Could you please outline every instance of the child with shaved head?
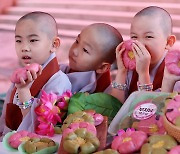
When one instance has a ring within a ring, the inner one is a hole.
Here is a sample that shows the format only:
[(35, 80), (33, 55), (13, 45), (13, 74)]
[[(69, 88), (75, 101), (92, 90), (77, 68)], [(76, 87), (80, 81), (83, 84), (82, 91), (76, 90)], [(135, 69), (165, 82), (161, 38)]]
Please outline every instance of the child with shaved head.
[(117, 86), (113, 86), (112, 95), (115, 96), (123, 103), (126, 99), (132, 92), (137, 90), (148, 91), (155, 90), (161, 87), (164, 70), (164, 59), (168, 50), (172, 47), (177, 38), (172, 34), (172, 20), (170, 15), (167, 11), (162, 8), (155, 6), (151, 6), (146, 8), (145, 8), (137, 13), (134, 17), (131, 24), (130, 33), (131, 39), (134, 40), (132, 49), (135, 57), (136, 63), (136, 67), (135, 71), (130, 71), (126, 69), (122, 61), (122, 56), (121, 56), (125, 49), (121, 47), (123, 43), (121, 43), (116, 49), (116, 55), (118, 68), (117, 75), (114, 82)]
[[(56, 22), (54, 18), (50, 14), (42, 12), (32, 12), (25, 15), (18, 20), (16, 25), (15, 32), (15, 45), (17, 56), (21, 65), (24, 66), (34, 63), (38, 63), (40, 65), (39, 72), (27, 71), (27, 81), (20, 77), (20, 83), (12, 85), (7, 94), (7, 97), (4, 104), (3, 111), (2, 115), (0, 119), (0, 131), (4, 134), (11, 130), (28, 130), (34, 132), (36, 116), (34, 112), (34, 108), (38, 105), (37, 101), (41, 94), (41, 90), (43, 90), (47, 93), (53, 92), (60, 95), (67, 90), (71, 90), (71, 84), (68, 78), (59, 68), (55, 52), (60, 45), (60, 40), (58, 37)], [(28, 108), (23, 108), (18, 106), (19, 102), (24, 102), (29, 103)]]
[(110, 74), (110, 70), (111, 64), (115, 61), (116, 57), (115, 52), (117, 45), (123, 41), (122, 37), (118, 30), (112, 26), (104, 23), (96, 23), (86, 26), (77, 37), (75, 41), (72, 45), (69, 51), (69, 66), (65, 65), (61, 67), (62, 71), (67, 74), (72, 84), (72, 92), (88, 92), (90, 93), (107, 91), (109, 86), (111, 82)]

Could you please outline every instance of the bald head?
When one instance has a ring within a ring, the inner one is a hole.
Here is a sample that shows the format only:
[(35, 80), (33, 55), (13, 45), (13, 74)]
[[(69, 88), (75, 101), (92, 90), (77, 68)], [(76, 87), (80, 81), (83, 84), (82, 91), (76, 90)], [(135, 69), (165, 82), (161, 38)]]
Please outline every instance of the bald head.
[(160, 26), (161, 26), (163, 31), (166, 37), (167, 36), (168, 36), (172, 34), (172, 19), (170, 15), (165, 9), (155, 6), (149, 6), (151, 7), (147, 7), (137, 13), (134, 17), (135, 18), (141, 16), (147, 16), (155, 18), (159, 18), (160, 22)]
[(35, 22), (41, 31), (47, 34), (47, 35), (50, 39), (54, 38), (58, 34), (56, 21), (55, 21), (54, 17), (47, 13), (43, 12), (35, 11), (36, 12), (32, 12), (27, 14), (23, 16), (18, 20), (16, 25), (18, 25), (18, 23), (24, 20), (28, 20), (29, 19)]
[(103, 23), (96, 23), (88, 26), (87, 28), (92, 30), (94, 33), (96, 38), (95, 39), (99, 46), (101, 51), (102, 51), (102, 58), (104, 62), (107, 62), (111, 64), (115, 61), (116, 57), (115, 50), (119, 43), (120, 43), (124, 40), (123, 39), (121, 35), (117, 29), (110, 25)]

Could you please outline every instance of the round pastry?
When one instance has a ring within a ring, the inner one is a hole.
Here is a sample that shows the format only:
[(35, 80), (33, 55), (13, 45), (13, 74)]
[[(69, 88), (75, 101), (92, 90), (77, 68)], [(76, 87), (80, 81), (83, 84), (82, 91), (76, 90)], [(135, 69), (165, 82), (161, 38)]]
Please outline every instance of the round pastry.
[(67, 128), (63, 130), (63, 136), (62, 134), (63, 138), (65, 137), (70, 133), (75, 131), (76, 129), (83, 128), (87, 129), (87, 130), (96, 136), (97, 134), (96, 127), (94, 125), (87, 122), (78, 122), (74, 123), (71, 123)]
[(180, 126), (180, 95), (175, 96), (173, 99), (171, 99), (166, 105), (166, 116), (168, 120), (172, 123), (177, 126)]
[(153, 115), (153, 116), (147, 119), (139, 121), (140, 122), (134, 122), (132, 126), (134, 128), (137, 130), (142, 131), (148, 134), (148, 135), (157, 134), (165, 134), (165, 132), (166, 132), (164, 127), (163, 124), (163, 117), (159, 115)]
[(42, 137), (44, 138), (35, 139), (31, 139), (22, 144), (18, 147), (18, 150), (22, 153), (29, 153), (27, 154), (34, 153), (44, 153), (42, 154), (46, 153), (51, 154), (56, 152), (58, 148), (58, 144), (53, 141), (52, 139), (46, 138)]
[(85, 128), (80, 128), (78, 129), (77, 129), (73, 132), (70, 133), (66, 135), (62, 142), (63, 142), (63, 147), (65, 151), (71, 154), (79, 153), (86, 154), (90, 154), (96, 151), (100, 145), (99, 139), (92, 133), (87, 129)]
[(14, 131), (10, 132), (6, 134), (3, 138), (3, 145), (7, 150), (12, 151), (17, 151), (18, 148), (21, 143), (29, 140), (32, 138), (35, 139), (36, 137), (36, 139), (40, 138), (37, 134), (33, 133), (31, 133), (27, 131), (26, 131), (23, 130), (18, 132)]
[(95, 126), (97, 126), (101, 124), (103, 122), (104, 118), (101, 114), (95, 112), (97, 111), (94, 110), (85, 110), (85, 112), (89, 114), (94, 118), (94, 120), (95, 124), (94, 122)]
[(132, 45), (133, 41), (131, 40), (127, 40), (126, 42), (125, 40), (122, 46), (122, 48), (125, 48), (125, 50), (122, 55), (123, 62), (126, 68), (130, 70), (134, 70), (136, 66), (135, 58), (134, 54), (132, 50)]
[(39, 70), (39, 64), (35, 63), (31, 64), (30, 64), (22, 68), (19, 68), (14, 71), (10, 79), (12, 81), (10, 82), (16, 83), (20, 83), (20, 78), (24, 78), (22, 79), (27, 80), (27, 71), (32, 71), (32, 70), (36, 72), (40, 71)]
[(20, 131), (13, 134), (9, 137), (8, 141), (10, 146), (17, 149), (20, 144), (25, 141), (29, 140), (31, 138), (39, 138), (39, 136), (37, 134), (28, 132), (29, 131), (22, 130), (24, 131)]
[(62, 130), (63, 132), (65, 128), (66, 129), (71, 123), (82, 122), (87, 122), (91, 124), (94, 124), (94, 118), (89, 114), (85, 112), (82, 111), (78, 111), (72, 114), (69, 114), (64, 121), (62, 126)]
[(164, 153), (162, 154), (168, 153), (166, 152), (172, 148), (177, 145), (177, 143), (174, 138), (168, 135), (153, 135), (148, 138), (148, 143), (146, 143), (142, 146), (141, 150), (141, 154), (149, 154), (160, 153), (158, 154), (162, 153), (160, 154)]
[(128, 153), (133, 153), (139, 150), (140, 150), (141, 146), (145, 143), (147, 138), (147, 134), (145, 132), (141, 131), (136, 131), (133, 129), (127, 129), (126, 132), (124, 130), (120, 130), (118, 134), (119, 135), (115, 137), (112, 143), (111, 148), (118, 151), (118, 152), (123, 154)]
[(180, 154), (180, 145), (173, 147), (168, 154)]
[(177, 50), (172, 50), (168, 52), (165, 58), (165, 64), (167, 68), (167, 70), (171, 73), (179, 76), (180, 74), (180, 50), (176, 49)]

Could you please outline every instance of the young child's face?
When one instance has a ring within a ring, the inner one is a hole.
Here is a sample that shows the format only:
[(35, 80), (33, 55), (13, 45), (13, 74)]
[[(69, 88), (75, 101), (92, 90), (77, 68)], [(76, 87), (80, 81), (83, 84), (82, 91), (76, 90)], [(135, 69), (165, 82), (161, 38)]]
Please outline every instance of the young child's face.
[(20, 62), (21, 63), (23, 67), (24, 66), (31, 63), (36, 63), (43, 64), (48, 59), (50, 55), (50, 51), (52, 47), (52, 40), (49, 39), (46, 33), (41, 30), (42, 27), (30, 19), (25, 19), (17, 23), (16, 27), (15, 36), (15, 42), (16, 52)]
[(95, 70), (101, 65), (102, 61), (102, 48), (103, 48), (100, 44), (100, 40), (97, 39), (97, 33), (96, 33), (92, 30), (89, 28), (85, 28), (78, 36), (76, 40), (71, 47), (69, 51), (69, 64), (70, 68), (76, 71), (88, 71)]
[(139, 17), (135, 17), (132, 22), (130, 32), (131, 37), (133, 40), (137, 40), (141, 42), (146, 48), (149, 52), (151, 56), (151, 66), (153, 66), (157, 64), (164, 54), (166, 45), (167, 43), (167, 37), (166, 37), (160, 24), (160, 20), (158, 17), (144, 16), (137, 16)]

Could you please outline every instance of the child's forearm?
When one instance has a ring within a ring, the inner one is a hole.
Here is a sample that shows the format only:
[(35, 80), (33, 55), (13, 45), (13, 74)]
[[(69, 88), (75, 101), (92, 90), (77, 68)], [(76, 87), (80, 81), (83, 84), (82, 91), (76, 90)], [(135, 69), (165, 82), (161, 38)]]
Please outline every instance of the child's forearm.
[(169, 93), (173, 92), (174, 87), (175, 83), (175, 81), (167, 79), (164, 77), (162, 83), (161, 91), (164, 92), (171, 92)]
[[(125, 99), (125, 91), (123, 90), (121, 90), (117, 88), (112, 88), (111, 95), (115, 97), (122, 103), (124, 103)], [(114, 81), (114, 82), (118, 84), (125, 85), (126, 81), (126, 76), (127, 72), (122, 72), (118, 70), (116, 77)]]

